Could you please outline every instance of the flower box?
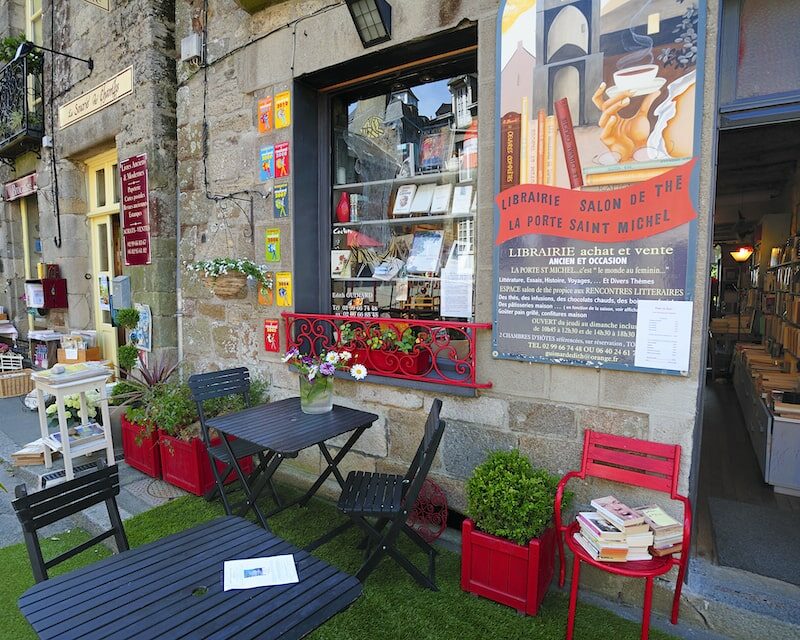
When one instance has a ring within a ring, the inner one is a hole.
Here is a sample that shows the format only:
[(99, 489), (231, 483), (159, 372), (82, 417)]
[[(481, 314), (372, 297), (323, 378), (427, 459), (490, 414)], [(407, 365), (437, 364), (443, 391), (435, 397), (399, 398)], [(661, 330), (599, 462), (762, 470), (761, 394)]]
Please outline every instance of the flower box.
[[(214, 486), (215, 481), (206, 447), (201, 438), (195, 437), (188, 441), (179, 439), (159, 431), (161, 467), (163, 480), (196, 495), (203, 496)], [(249, 456), (238, 460), (244, 474), (250, 474), (253, 469), (253, 458)], [(226, 467), (223, 463), (216, 461), (217, 469), (222, 473)], [(235, 472), (228, 477), (226, 484), (238, 479)], [(212, 438), (212, 447), (221, 443), (219, 438)]]
[(147, 434), (143, 426), (129, 422), (123, 412), (121, 419), (121, 425), (123, 448), (125, 462), (130, 466), (152, 477), (161, 478), (161, 460), (157, 433)]
[(461, 585), (463, 590), (514, 608), (521, 614), (535, 616), (554, 575), (556, 538), (554, 528), (550, 527), (538, 538), (530, 541), (528, 545), (524, 546), (476, 530), (471, 519), (465, 519), (462, 526), (462, 566)]
[(431, 364), (431, 353), (428, 349), (409, 353), (393, 350), (388, 351), (371, 349), (357, 348), (352, 350), (356, 362), (364, 364), (374, 375), (381, 375), (386, 373), (414, 375), (416, 376), (423, 375), (429, 371)]

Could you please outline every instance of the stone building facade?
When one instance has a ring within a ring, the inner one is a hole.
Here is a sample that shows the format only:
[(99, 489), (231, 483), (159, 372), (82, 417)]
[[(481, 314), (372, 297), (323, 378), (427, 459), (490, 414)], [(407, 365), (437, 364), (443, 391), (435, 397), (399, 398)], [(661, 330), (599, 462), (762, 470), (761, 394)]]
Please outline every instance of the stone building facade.
[[(57, 264), (67, 283), (68, 307), (34, 315), (35, 319), (29, 326), (23, 297), (25, 276), (20, 201), (6, 202), (3, 208), (0, 302), (7, 310), (24, 338), (29, 328), (62, 328), (76, 330), (97, 329), (98, 267), (109, 266), (92, 260), (93, 252), (105, 248), (92, 243), (92, 206), (105, 213), (103, 222), (112, 226), (112, 276), (129, 275), (134, 302), (151, 306), (154, 348), (176, 352), (177, 342), (175, 311), (176, 165), (174, 3), (168, 0), (137, 1), (114, 4), (108, 11), (103, 2), (36, 3), (2, 2), (2, 33), (34, 39), (30, 25), (31, 9), (42, 9), (37, 13), (42, 45), (95, 63), (91, 73), (84, 62), (45, 52), (42, 79), (46, 144), (14, 159), (2, 181), (6, 182), (35, 172), (38, 188), (27, 208), (38, 208), (38, 217), (30, 223), (32, 278), (36, 278), (35, 263)], [(97, 158), (108, 160), (99, 169), (116, 172), (119, 160), (146, 153), (149, 171), (152, 263), (146, 266), (124, 267), (119, 226), (120, 211), (117, 175), (102, 174), (111, 193), (89, 195), (96, 181), (89, 181)], [(64, 127), (58, 110), (128, 69), (132, 72), (132, 92)], [(53, 166), (58, 173), (57, 184), (53, 179)]]

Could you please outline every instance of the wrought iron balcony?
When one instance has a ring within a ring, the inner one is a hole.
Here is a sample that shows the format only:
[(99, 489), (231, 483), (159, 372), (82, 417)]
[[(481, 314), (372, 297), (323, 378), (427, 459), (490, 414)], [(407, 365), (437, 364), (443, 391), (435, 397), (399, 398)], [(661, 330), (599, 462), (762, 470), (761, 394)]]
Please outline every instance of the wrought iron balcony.
[(44, 111), (42, 85), (42, 59), (40, 55), (30, 54), (5, 65), (0, 71), (0, 158), (14, 158), (26, 152), (39, 149), (44, 132)]

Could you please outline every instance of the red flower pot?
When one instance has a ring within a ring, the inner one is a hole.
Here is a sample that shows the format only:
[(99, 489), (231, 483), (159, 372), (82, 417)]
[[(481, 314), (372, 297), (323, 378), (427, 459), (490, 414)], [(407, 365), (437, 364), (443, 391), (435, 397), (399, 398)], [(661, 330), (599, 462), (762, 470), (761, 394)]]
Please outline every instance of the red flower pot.
[(465, 519), (462, 526), (462, 568), (461, 583), (462, 589), (516, 609), (523, 614), (535, 616), (554, 575), (556, 537), (554, 528), (550, 527), (538, 538), (530, 541), (528, 545), (524, 546), (475, 530), (473, 521)]
[(370, 374), (379, 375), (386, 373), (405, 374), (418, 376), (426, 373), (430, 370), (431, 362), (431, 353), (427, 350), (412, 352), (407, 354), (396, 350), (388, 351), (360, 348), (352, 349), (354, 361), (365, 365)]
[(146, 434), (145, 427), (129, 422), (123, 413), (121, 417), (121, 427), (125, 462), (130, 466), (152, 477), (161, 478), (161, 460), (157, 433)]
[[(188, 441), (178, 439), (159, 430), (162, 475), (165, 481), (196, 495), (201, 496), (208, 492), (214, 485), (215, 481), (206, 448), (201, 438), (195, 437)], [(250, 474), (253, 469), (253, 458), (249, 456), (238, 460), (244, 474)], [(217, 469), (224, 474), (225, 465), (216, 460)], [(234, 471), (228, 478), (226, 484), (238, 479)], [(211, 446), (215, 446), (221, 442), (219, 438), (213, 438)]]

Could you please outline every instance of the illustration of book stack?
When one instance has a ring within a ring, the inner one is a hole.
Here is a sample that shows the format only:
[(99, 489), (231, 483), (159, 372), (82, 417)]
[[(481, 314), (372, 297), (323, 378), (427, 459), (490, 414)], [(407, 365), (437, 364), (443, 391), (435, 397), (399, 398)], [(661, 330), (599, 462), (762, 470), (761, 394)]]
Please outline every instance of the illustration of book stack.
[(521, 142), (526, 150), (524, 159), (526, 163), (525, 177), (528, 183), (550, 185), (555, 186), (557, 174), (557, 156), (558, 138), (560, 138), (571, 188), (581, 188), (584, 183), (583, 174), (571, 115), (567, 98), (562, 98), (554, 103), (554, 115), (548, 115), (544, 109), (539, 110), (535, 119), (531, 119), (527, 127), (522, 128), (528, 138)]
[(604, 166), (583, 167), (583, 178), (586, 186), (619, 185), (624, 185), (648, 180), (663, 174), (672, 169), (687, 162), (692, 158), (665, 158), (657, 160), (634, 162)]

